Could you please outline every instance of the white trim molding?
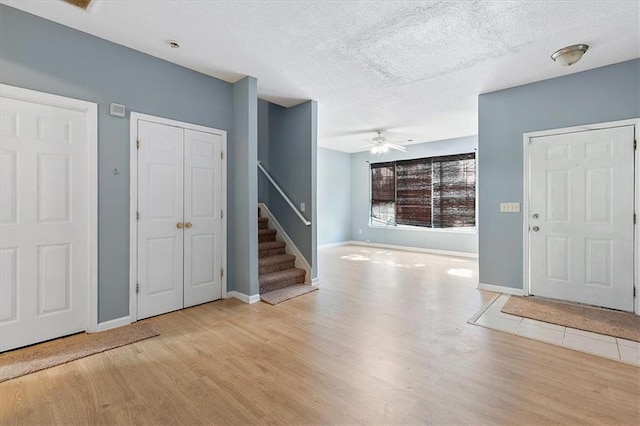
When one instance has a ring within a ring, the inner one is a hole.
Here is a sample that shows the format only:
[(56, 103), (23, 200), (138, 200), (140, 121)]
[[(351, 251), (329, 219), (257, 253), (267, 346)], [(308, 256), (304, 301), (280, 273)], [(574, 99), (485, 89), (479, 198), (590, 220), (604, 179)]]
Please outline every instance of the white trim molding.
[(221, 199), (224, 213), (221, 226), (221, 236), (224, 242), (221, 257), (221, 263), (225, 272), (222, 278), (222, 283), (221, 299), (227, 298), (227, 273), (228, 269), (227, 260), (227, 177), (227, 131), (189, 123), (145, 114), (131, 111), (130, 116), (130, 211), (130, 245), (129, 272), (130, 295), (129, 314), (132, 322), (137, 321), (137, 296), (136, 292), (137, 276), (137, 202), (138, 198), (137, 187), (138, 175), (137, 152), (137, 140), (138, 120), (140, 120), (207, 133), (222, 135), (222, 173), (223, 179)]
[[(634, 137), (637, 142), (640, 135), (640, 118), (633, 118), (624, 120), (576, 126), (523, 133), (523, 196), (522, 200), (523, 234), (523, 295), (531, 295), (529, 251), (529, 195), (530, 173), (530, 142), (532, 138), (588, 131), (630, 126), (634, 126)], [(634, 303), (635, 314), (640, 316), (640, 255), (640, 226), (636, 223), (634, 233), (635, 237), (634, 248), (635, 265), (633, 265), (635, 282), (634, 284), (636, 297)], [(636, 214), (640, 213), (640, 154), (637, 148), (635, 154), (635, 210)]]
[(276, 238), (278, 241), (282, 241), (286, 243), (285, 251), (289, 254), (292, 254), (296, 256), (295, 267), (306, 271), (305, 278), (305, 283), (307, 284), (311, 283), (311, 275), (312, 269), (311, 267), (293, 241), (288, 235), (283, 228), (264, 203), (258, 203), (261, 217), (269, 217), (269, 223), (273, 225), (277, 232)]
[(477, 289), (484, 290), (494, 292), (507, 294), (521, 296), (525, 295), (524, 290), (516, 288), (509, 287), (490, 284), (478, 283)]
[(249, 296), (243, 293), (236, 291), (229, 291), (228, 293), (227, 291), (225, 298), (227, 299), (231, 298), (235, 298), (245, 303), (249, 304), (253, 304), (258, 302), (261, 300), (259, 294)]
[(95, 331), (98, 332), (107, 330), (119, 327), (128, 325), (132, 323), (130, 315), (124, 317), (118, 318), (104, 322), (98, 323), (97, 327)]
[(440, 255), (460, 257), (479, 258), (477, 253), (462, 252), (454, 251), (449, 251), (434, 249), (395, 245), (378, 243), (370, 242), (365, 242), (352, 240), (352, 241), (347, 242), (343, 245), (353, 245), (374, 247), (392, 249), (405, 251), (426, 253)]
[(88, 155), (88, 168), (89, 180), (87, 202), (89, 207), (86, 216), (88, 227), (88, 247), (89, 275), (87, 279), (88, 286), (87, 291), (86, 331), (90, 332), (98, 330), (98, 275), (97, 271), (98, 257), (98, 180), (98, 157), (97, 153), (98, 137), (98, 107), (96, 103), (23, 88), (4, 84), (0, 84), (0, 93), (2, 97), (58, 107), (83, 113), (86, 121), (86, 135), (89, 146)]

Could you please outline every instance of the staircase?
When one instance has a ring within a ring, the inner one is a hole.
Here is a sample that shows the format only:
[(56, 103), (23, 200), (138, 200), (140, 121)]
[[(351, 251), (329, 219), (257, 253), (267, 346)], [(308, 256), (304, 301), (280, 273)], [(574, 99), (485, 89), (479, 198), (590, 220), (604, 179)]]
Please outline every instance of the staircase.
[(276, 304), (294, 297), (307, 293), (316, 289), (310, 285), (305, 285), (306, 270), (295, 267), (296, 255), (286, 254), (286, 242), (276, 240), (277, 230), (269, 228), (269, 217), (260, 217), (260, 210), (259, 208), (258, 228), (259, 292), (262, 300), (272, 304)]

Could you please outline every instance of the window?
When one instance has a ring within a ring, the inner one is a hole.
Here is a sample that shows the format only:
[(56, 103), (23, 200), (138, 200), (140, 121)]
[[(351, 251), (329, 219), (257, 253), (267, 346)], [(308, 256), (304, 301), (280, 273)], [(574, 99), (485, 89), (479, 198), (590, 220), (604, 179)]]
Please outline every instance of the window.
[(456, 155), (444, 156), (371, 164), (371, 223), (418, 226), (434, 228), (475, 227), (475, 153)]

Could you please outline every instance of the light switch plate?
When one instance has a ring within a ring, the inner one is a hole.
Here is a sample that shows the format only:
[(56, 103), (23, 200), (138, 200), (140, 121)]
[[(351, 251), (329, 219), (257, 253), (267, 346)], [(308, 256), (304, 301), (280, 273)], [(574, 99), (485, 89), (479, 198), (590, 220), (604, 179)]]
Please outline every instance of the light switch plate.
[(516, 213), (520, 212), (520, 203), (500, 203), (500, 212), (505, 213)]
[(300, 209), (303, 213), (304, 212), (306, 207), (305, 204), (306, 203), (300, 203)]

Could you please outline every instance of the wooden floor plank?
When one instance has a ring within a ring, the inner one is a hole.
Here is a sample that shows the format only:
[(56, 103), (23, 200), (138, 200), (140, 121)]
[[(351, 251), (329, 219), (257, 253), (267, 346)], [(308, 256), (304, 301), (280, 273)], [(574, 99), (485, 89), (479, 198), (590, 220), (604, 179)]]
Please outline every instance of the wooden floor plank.
[(343, 246), (319, 251), (320, 291), (274, 306), (263, 303), (248, 305), (235, 300), (219, 301), (148, 319), (162, 335), (0, 384), (0, 424), (393, 424), (640, 424), (640, 368), (466, 323), (494, 294), (477, 290), (477, 260), (352, 246)]

